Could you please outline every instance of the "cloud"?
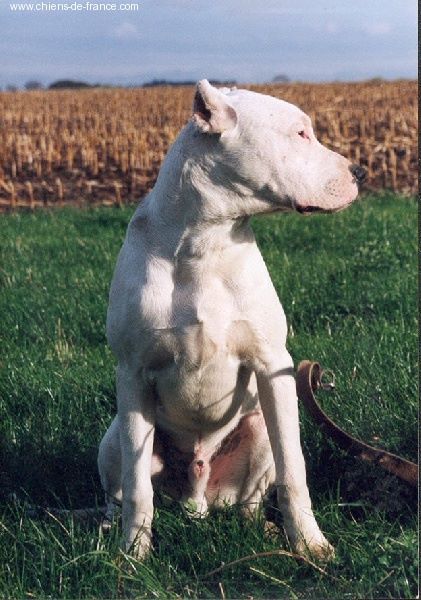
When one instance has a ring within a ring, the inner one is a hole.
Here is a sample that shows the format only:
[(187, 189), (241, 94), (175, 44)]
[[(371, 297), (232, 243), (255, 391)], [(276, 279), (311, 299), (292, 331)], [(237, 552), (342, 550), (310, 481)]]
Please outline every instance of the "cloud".
[(325, 25), (325, 31), (328, 33), (335, 34), (333, 33), (338, 33), (340, 28), (337, 22), (332, 20), (328, 20)]
[(363, 26), (363, 31), (367, 34), (375, 36), (382, 35), (387, 35), (392, 31), (392, 27), (390, 23), (384, 22), (379, 22), (375, 23), (371, 23)]
[(138, 83), (152, 78), (195, 79), (204, 76), (242, 81), (270, 81), (276, 73), (285, 73), (294, 79), (321, 80), (377, 76), (390, 77), (417, 77), (415, 0), (354, 0), (349, 2), (302, 0), (220, 0), (140, 0), (141, 10), (131, 13), (118, 12), (61, 14), (57, 13), (13, 13), (0, 1), (0, 19), (2, 26), (0, 41), (0, 56), (8, 56), (0, 71), (0, 87), (10, 83), (21, 85), (27, 80), (35, 78), (45, 82), (64, 77), (111, 83)]
[(133, 39), (138, 37), (139, 35), (137, 27), (133, 23), (125, 21), (116, 27), (113, 33), (113, 37), (119, 39)]

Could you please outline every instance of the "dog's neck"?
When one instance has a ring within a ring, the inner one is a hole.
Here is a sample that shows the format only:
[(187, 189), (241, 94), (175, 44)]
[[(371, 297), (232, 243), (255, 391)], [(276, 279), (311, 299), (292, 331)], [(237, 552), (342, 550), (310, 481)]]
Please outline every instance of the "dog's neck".
[(148, 230), (154, 241), (154, 247), (160, 247), (162, 252), (177, 259), (207, 256), (212, 253), (220, 253), (238, 243), (254, 243), (255, 239), (249, 224), (249, 216), (259, 212), (268, 212), (266, 203), (262, 209), (262, 202), (254, 200), (249, 192), (240, 196), (238, 187), (228, 191), (226, 186), (212, 180), (209, 175), (212, 165), (211, 159), (204, 156), (202, 161), (193, 161), (181, 153), (186, 141), (179, 139), (187, 133), (183, 131), (172, 147), (162, 166), (155, 186), (146, 199), (140, 204), (132, 222), (147, 220)]

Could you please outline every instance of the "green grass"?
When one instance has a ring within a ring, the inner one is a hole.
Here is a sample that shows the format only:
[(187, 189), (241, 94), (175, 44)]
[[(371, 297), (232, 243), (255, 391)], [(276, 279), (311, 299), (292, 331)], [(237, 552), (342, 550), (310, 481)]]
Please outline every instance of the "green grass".
[[(95, 464), (98, 444), (115, 411), (114, 362), (104, 336), (108, 288), (116, 256), (133, 208), (124, 209), (62, 210), (0, 217), (0, 479), (0, 596), (18, 598), (206, 597), (279, 598), (413, 598), (417, 589), (417, 533), (415, 492), (378, 469), (349, 458), (323, 437), (305, 414), (301, 412), (303, 442), (314, 506), (323, 530), (337, 549), (336, 561), (328, 566), (325, 574), (285, 556), (253, 559), (206, 578), (214, 568), (246, 555), (289, 547), (282, 533), (274, 539), (263, 533), (262, 523), (246, 523), (234, 507), (202, 522), (189, 522), (177, 506), (159, 504), (154, 523), (154, 554), (134, 570), (119, 550), (119, 523), (109, 537), (102, 537), (95, 526), (83, 527), (69, 518), (60, 523), (51, 518), (31, 520), (25, 511), (25, 503), (67, 507), (92, 506), (103, 501)], [(322, 395), (323, 406), (348, 432), (416, 461), (417, 427), (417, 389), (416, 206), (415, 201), (384, 195), (366, 198), (344, 213), (327, 216), (280, 215), (255, 221), (255, 231), (290, 323), (289, 348), (296, 363), (308, 357), (336, 371), (337, 392)]]

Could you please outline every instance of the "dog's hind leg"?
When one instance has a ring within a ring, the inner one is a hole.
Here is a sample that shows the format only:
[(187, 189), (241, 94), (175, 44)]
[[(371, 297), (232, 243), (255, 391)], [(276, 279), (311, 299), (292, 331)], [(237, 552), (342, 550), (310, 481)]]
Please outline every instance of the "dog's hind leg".
[(116, 505), (121, 504), (122, 498), (121, 473), (121, 455), (119, 429), (118, 417), (115, 417), (100, 443), (98, 457), (98, 467), (102, 486), (105, 492), (106, 504), (106, 511), (101, 524), (102, 531), (108, 531), (111, 527)]
[(244, 418), (243, 430), (247, 433), (249, 441), (248, 461), (246, 474), (243, 481), (239, 495), (238, 502), (242, 508), (242, 512), (247, 516), (251, 516), (257, 513), (262, 505), (262, 501), (269, 488), (275, 482), (275, 466), (271, 447), (263, 415), (259, 410)]

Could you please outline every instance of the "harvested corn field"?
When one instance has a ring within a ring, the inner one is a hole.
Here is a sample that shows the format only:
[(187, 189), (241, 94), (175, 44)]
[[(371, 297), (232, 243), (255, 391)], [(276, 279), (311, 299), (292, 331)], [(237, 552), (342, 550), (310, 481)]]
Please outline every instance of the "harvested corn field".
[[(151, 189), (166, 151), (189, 116), (194, 90), (190, 87), (157, 87), (134, 89), (104, 89), (0, 93), (0, 209), (70, 204), (82, 205), (121, 204), (136, 201)], [(321, 142), (368, 169), (367, 190), (388, 189), (405, 194), (414, 194), (417, 188), (417, 83), (413, 81), (379, 82), (374, 81), (365, 83), (303, 84), (244, 86), (257, 91), (273, 95), (298, 105), (312, 118), (316, 134)]]

